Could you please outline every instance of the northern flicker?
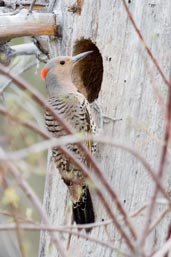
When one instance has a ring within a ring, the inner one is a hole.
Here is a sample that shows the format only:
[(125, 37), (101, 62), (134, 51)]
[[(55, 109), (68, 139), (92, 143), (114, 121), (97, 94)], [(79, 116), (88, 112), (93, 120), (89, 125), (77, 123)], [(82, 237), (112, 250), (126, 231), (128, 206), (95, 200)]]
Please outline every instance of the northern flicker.
[[(85, 97), (78, 90), (72, 81), (72, 72), (74, 64), (93, 52), (91, 50), (72, 57), (68, 56), (63, 56), (51, 59), (45, 66), (41, 74), (43, 79), (45, 79), (47, 89), (49, 96), (49, 103), (62, 117), (66, 119), (68, 123), (72, 126), (76, 132), (89, 133), (95, 133), (96, 127), (91, 115), (89, 104)], [(76, 223), (81, 224), (94, 223), (95, 218), (92, 201), (88, 186), (87, 179), (85, 176), (70, 159), (57, 148), (53, 148), (52, 152), (55, 164), (59, 171), (64, 182), (67, 186), (70, 194), (73, 208), (73, 216)], [(67, 134), (61, 125), (54, 118), (50, 113), (46, 111), (45, 116), (46, 125), (48, 130), (53, 137), (59, 137)], [(68, 144), (67, 149), (74, 153), (79, 160), (86, 165), (89, 166), (83, 153), (76, 144)], [(86, 142), (87, 145), (92, 153), (95, 149), (95, 145), (91, 142)]]

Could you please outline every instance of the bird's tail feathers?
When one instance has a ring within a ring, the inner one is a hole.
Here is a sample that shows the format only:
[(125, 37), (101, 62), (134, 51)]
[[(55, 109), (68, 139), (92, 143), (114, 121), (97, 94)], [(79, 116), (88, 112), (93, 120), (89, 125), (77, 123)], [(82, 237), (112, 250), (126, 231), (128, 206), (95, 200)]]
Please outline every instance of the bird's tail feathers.
[[(85, 224), (92, 223), (95, 221), (95, 217), (94, 213), (92, 200), (91, 197), (88, 186), (83, 186), (83, 193), (79, 201), (75, 203), (73, 203), (73, 213), (74, 219), (77, 224)], [(90, 232), (92, 230), (90, 229), (86, 229), (86, 232)]]

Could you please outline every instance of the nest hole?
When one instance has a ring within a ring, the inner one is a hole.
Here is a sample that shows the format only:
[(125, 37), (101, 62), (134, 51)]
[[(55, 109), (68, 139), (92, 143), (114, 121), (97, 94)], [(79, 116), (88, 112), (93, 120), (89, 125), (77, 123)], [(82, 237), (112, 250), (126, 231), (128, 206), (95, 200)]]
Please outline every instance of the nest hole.
[(98, 48), (91, 40), (87, 39), (83, 39), (76, 41), (76, 42), (73, 49), (73, 55), (76, 55), (83, 52), (92, 50), (94, 52), (93, 53), (89, 55), (84, 59), (78, 62), (75, 66), (73, 72), (73, 81), (75, 85), (76, 85), (78, 89), (87, 99), (91, 104), (96, 98), (97, 100), (101, 87), (101, 86), (103, 75), (103, 61), (102, 57)]

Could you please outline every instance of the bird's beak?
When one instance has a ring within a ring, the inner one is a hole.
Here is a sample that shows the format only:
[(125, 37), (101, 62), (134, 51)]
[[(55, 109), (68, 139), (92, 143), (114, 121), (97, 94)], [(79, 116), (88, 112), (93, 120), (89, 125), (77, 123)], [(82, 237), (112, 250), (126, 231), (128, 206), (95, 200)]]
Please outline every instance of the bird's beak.
[(84, 52), (72, 57), (72, 62), (75, 63), (86, 57), (88, 55), (94, 52), (92, 51), (88, 51)]

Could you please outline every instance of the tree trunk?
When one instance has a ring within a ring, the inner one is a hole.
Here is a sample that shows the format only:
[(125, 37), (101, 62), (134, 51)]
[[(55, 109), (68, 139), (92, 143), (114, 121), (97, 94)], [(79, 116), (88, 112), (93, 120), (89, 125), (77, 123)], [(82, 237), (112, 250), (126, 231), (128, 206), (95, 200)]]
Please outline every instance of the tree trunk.
[[(83, 92), (91, 102), (99, 95), (98, 102), (104, 114), (113, 119), (106, 119), (103, 128), (103, 134), (111, 136), (117, 142), (130, 146), (140, 153), (149, 163), (153, 169), (157, 171), (159, 167), (164, 135), (165, 124), (162, 106), (159, 96), (166, 102), (168, 90), (150, 59), (143, 45), (139, 39), (128, 17), (121, 0), (76, 1), (75, 5), (71, 5), (71, 1), (58, 0), (54, 11), (57, 15), (57, 23), (60, 24), (62, 37), (57, 42), (53, 40), (49, 42), (51, 49), (51, 56), (58, 55), (69, 55), (83, 51), (94, 49), (94, 56), (92, 60), (95, 66), (92, 78), (89, 64), (84, 64), (76, 69), (74, 79)], [(138, 160), (126, 152), (107, 145), (99, 144), (96, 157), (106, 177), (118, 195), (127, 212), (131, 214), (149, 202), (154, 192), (154, 182)], [(129, 1), (128, 6), (135, 20), (147, 43), (167, 77), (169, 77), (170, 70), (171, 44), (171, 22), (170, 18), (171, 8), (171, 1), (155, 0), (151, 3), (144, 1), (135, 0)], [(45, 188), (44, 205), (49, 216), (50, 222), (54, 225), (71, 224), (71, 207), (66, 187), (49, 157)], [(96, 257), (119, 256), (119, 253), (100, 245), (72, 235), (69, 250), (70, 256), (83, 256)], [(115, 226), (111, 224), (106, 227), (99, 227), (92, 230), (90, 236), (100, 240), (110, 242), (118, 249), (125, 250), (126, 246)], [(170, 217), (169, 213), (153, 231), (146, 241), (146, 249), (148, 253), (161, 246), (166, 239)], [(42, 232), (40, 243), (40, 257), (58, 257), (55, 247), (51, 246), (48, 233)], [(110, 218), (98, 197), (94, 192), (93, 197), (97, 222), (104, 221)], [(137, 215), (132, 221), (139, 238), (141, 238), (146, 220), (146, 211), (141, 215)], [(165, 167), (163, 181), (166, 192), (170, 191), (171, 180), (170, 171), (170, 158)], [(165, 205), (157, 205), (153, 221), (165, 210)], [(115, 210), (115, 204), (106, 192), (108, 202)], [(67, 248), (68, 240), (68, 235), (64, 235), (62, 242)], [(103, 62), (103, 72), (101, 66), (101, 55)], [(87, 87), (84, 93), (83, 83)], [(101, 78), (103, 74), (103, 80), (101, 86)]]

